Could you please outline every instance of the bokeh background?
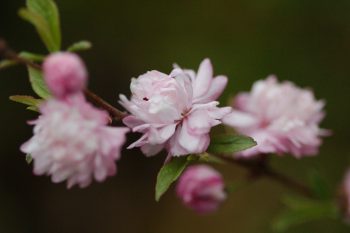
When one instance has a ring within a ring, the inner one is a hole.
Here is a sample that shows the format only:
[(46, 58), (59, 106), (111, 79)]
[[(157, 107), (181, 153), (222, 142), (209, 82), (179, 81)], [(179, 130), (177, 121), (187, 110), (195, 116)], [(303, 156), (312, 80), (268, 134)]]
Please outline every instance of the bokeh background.
[[(168, 72), (174, 62), (186, 67), (196, 69), (203, 58), (211, 57), (216, 73), (229, 75), (229, 87), (222, 98), (223, 102), (239, 91), (248, 90), (254, 81), (273, 73), (283, 80), (291, 80), (301, 86), (313, 88), (318, 98), (327, 100), (327, 116), (322, 126), (333, 130), (335, 135), (326, 139), (318, 157), (299, 160), (288, 157), (274, 158), (272, 162), (274, 167), (303, 182), (310, 171), (316, 169), (330, 182), (332, 189), (336, 189), (350, 160), (349, 140), (350, 136), (349, 104), (350, 96), (350, 0), (344, 0), (283, 0), (215, 0), (176, 0), (172, 1), (162, 0), (57, 0), (61, 12), (64, 46), (85, 38), (93, 42), (94, 49), (81, 54), (88, 65), (91, 77), (90, 88), (117, 106), (118, 93), (129, 93), (129, 79), (152, 69)], [(153, 200), (156, 174), (162, 163), (164, 154), (147, 160), (136, 150), (124, 152), (122, 160), (118, 164), (118, 175), (101, 184), (96, 183), (86, 189), (67, 190), (64, 184), (52, 184), (48, 177), (34, 177), (18, 147), (31, 136), (31, 128), (25, 122), (36, 117), (35, 113), (27, 112), (23, 106), (9, 101), (8, 96), (15, 94), (31, 94), (24, 67), (17, 67), (0, 72), (0, 146), (0, 233), (75, 233), (80, 232), (117, 233), (176, 233), (180, 232), (261, 233), (271, 232), (270, 223), (283, 208), (279, 198), (289, 191), (268, 180), (262, 179), (230, 195), (228, 200), (217, 213), (207, 216), (199, 216), (183, 207), (172, 191), (168, 192), (159, 204)], [(46, 52), (32, 26), (17, 17), (17, 10), (25, 4), (25, 0), (0, 0), (0, 36), (5, 37), (17, 51), (27, 50), (40, 53)], [(322, 233), (350, 232), (341, 221), (326, 220), (305, 224), (287, 231), (297, 233), (317, 232)], [(244, 179), (246, 172), (239, 167), (221, 166), (227, 180), (236, 181)]]

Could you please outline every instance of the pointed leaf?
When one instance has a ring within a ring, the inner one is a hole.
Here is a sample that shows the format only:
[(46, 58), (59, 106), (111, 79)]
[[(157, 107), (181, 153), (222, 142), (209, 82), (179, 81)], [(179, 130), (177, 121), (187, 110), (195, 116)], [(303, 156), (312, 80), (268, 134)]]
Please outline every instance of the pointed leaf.
[(330, 199), (332, 196), (332, 192), (330, 187), (326, 180), (321, 175), (318, 171), (314, 170), (309, 174), (309, 181), (310, 187), (316, 197), (317, 197), (324, 200)]
[(45, 55), (31, 53), (29, 52), (24, 51), (20, 53), (17, 55), (21, 58), (32, 61), (33, 62), (41, 62), (45, 59)]
[(35, 106), (29, 106), (25, 109), (36, 112), (40, 112), (40, 111), (39, 107)]
[(92, 46), (91, 42), (87, 41), (82, 41), (75, 43), (70, 46), (67, 50), (67, 51), (71, 52), (75, 52), (87, 50), (91, 48)]
[(201, 162), (210, 163), (223, 164), (227, 163), (225, 161), (219, 158), (214, 156), (207, 153), (203, 153), (198, 155), (199, 157), (199, 161)]
[(229, 154), (241, 151), (252, 147), (258, 144), (251, 138), (246, 136), (236, 135), (220, 135), (222, 136), (217, 136), (212, 138), (208, 150), (209, 153), (218, 154), (223, 153), (227, 153)]
[(29, 154), (27, 154), (26, 157), (26, 161), (29, 165), (33, 160), (33, 159), (31, 155)]
[(27, 9), (20, 9), (19, 14), (22, 18), (28, 21), (33, 24), (45, 45), (50, 52), (55, 52), (60, 50), (61, 44), (61, 35), (60, 28), (59, 13), (56, 4), (51, 0), (27, 0)]
[(24, 104), (28, 106), (39, 106), (42, 102), (43, 100), (41, 99), (37, 99), (31, 96), (23, 95), (13, 95), (15, 96), (10, 96), (9, 99), (15, 102)]
[(31, 67), (28, 67), (28, 70), (31, 84), (33, 89), (37, 95), (44, 99), (46, 99), (50, 97), (51, 95), (43, 78), (42, 73), (40, 70), (35, 69)]
[(321, 220), (327, 218), (337, 218), (338, 214), (337, 206), (334, 202), (328, 201), (322, 201), (298, 197), (288, 196), (290, 197), (284, 198), (284, 204), (288, 207), (274, 222), (272, 226), (274, 231), (279, 232), (283, 232), (287, 230), (292, 227), (305, 223), (312, 221)]
[(16, 61), (10, 60), (3, 60), (1, 61), (0, 62), (0, 69), (5, 69), (18, 64)]
[(155, 197), (156, 201), (160, 201), (159, 200), (163, 194), (167, 191), (171, 184), (176, 181), (190, 162), (185, 156), (181, 156), (183, 157), (175, 157), (169, 162), (162, 167), (158, 174), (157, 179), (155, 194)]

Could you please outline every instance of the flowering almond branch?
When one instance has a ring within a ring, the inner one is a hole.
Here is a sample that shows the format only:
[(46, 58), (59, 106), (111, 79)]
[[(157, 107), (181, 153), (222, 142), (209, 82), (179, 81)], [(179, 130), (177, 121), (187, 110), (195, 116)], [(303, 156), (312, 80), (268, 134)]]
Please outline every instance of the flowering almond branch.
[[(282, 174), (275, 171), (265, 163), (252, 161), (240, 159), (233, 159), (226, 156), (215, 155), (222, 159), (231, 163), (242, 167), (247, 169), (255, 176), (264, 176), (273, 180), (306, 196), (312, 197), (312, 193), (310, 189), (304, 185), (297, 182), (287, 177)], [(105, 110), (109, 113), (111, 118), (116, 120), (120, 120), (127, 116), (127, 114), (117, 109), (97, 95), (89, 90), (85, 88), (84, 93), (86, 95), (87, 99), (97, 106)], [(4, 58), (16, 61), (19, 63), (30, 66), (36, 69), (43, 69), (40, 65), (33, 62), (29, 60), (19, 57), (18, 54), (8, 47), (6, 41), (0, 38), (0, 53)]]
[[(119, 95), (119, 102), (129, 113), (118, 109), (87, 88), (88, 73), (84, 63), (80, 57), (72, 52), (91, 48), (91, 43), (84, 41), (78, 42), (69, 47), (66, 52), (61, 52), (61, 34), (58, 8), (53, 0), (27, 0), (27, 7), (20, 10), (20, 16), (33, 25), (50, 53), (48, 56), (26, 53), (18, 54), (8, 47), (6, 41), (0, 38), (0, 56), (7, 60), (1, 61), (0, 68), (8, 65), (19, 64), (27, 65), (30, 82), (34, 91), (42, 100), (29, 96), (13, 96), (9, 99), (28, 105), (28, 109), (40, 112), (40, 117), (30, 123), (34, 128), (32, 137), (19, 148), (33, 161), (34, 175), (51, 175), (51, 180), (56, 183), (66, 181), (68, 188), (77, 185), (84, 188), (94, 181), (102, 182), (108, 177), (115, 175), (117, 170), (116, 163), (121, 157), (121, 149), (126, 140), (126, 135), (129, 131), (141, 133), (141, 137), (127, 148), (140, 148), (144, 155), (153, 156), (164, 150), (168, 155), (165, 163), (158, 173), (155, 194), (157, 202), (173, 183), (179, 179), (176, 189), (177, 194), (186, 206), (200, 213), (208, 213), (214, 211), (226, 198), (225, 186), (221, 174), (207, 165), (198, 165), (188, 166), (194, 163), (225, 161), (249, 170), (251, 178), (266, 177), (306, 197), (294, 206), (292, 216), (304, 216), (320, 209), (329, 215), (328, 205), (313, 202), (320, 196), (330, 198), (322, 193), (315, 195), (314, 189), (296, 181), (271, 168), (266, 159), (268, 154), (288, 154), (298, 158), (316, 155), (324, 137), (329, 135), (329, 131), (320, 128), (319, 124), (324, 117), (324, 102), (316, 99), (312, 92), (301, 88), (290, 82), (279, 82), (275, 76), (271, 76), (264, 80), (257, 81), (250, 92), (239, 93), (230, 106), (220, 108), (218, 99), (227, 85), (228, 77), (221, 75), (215, 77), (210, 59), (203, 59), (197, 71), (176, 67), (168, 74), (153, 70), (131, 80), (131, 96)], [(230, 126), (241, 135), (226, 135), (214, 136), (210, 134), (212, 128), (222, 124)], [(123, 122), (128, 127), (113, 127), (109, 124), (111, 119)], [(350, 200), (349, 180), (344, 187), (346, 197)], [(346, 209), (350, 213), (350, 205)]]

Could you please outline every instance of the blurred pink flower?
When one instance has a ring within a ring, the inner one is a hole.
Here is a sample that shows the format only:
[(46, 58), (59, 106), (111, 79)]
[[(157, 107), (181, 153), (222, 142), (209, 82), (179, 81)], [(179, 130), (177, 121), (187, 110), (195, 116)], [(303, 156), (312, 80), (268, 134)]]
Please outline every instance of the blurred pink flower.
[(316, 100), (312, 91), (306, 89), (302, 89), (289, 82), (278, 83), (276, 76), (271, 76), (264, 80), (257, 81), (254, 85), (250, 93), (241, 93), (236, 97), (233, 105), (234, 110), (223, 119), (224, 123), (235, 128), (240, 133), (251, 137), (256, 140), (258, 145), (254, 147), (237, 154), (238, 157), (249, 157), (267, 153), (276, 153), (278, 154), (289, 153), (298, 158), (305, 156), (315, 155), (322, 142), (321, 137), (330, 134), (327, 130), (320, 129), (319, 124), (325, 115), (323, 109), (325, 102)]
[(342, 190), (342, 195), (341, 200), (342, 198), (341, 208), (342, 208), (344, 212), (345, 219), (349, 224), (350, 222), (350, 169), (349, 169), (346, 174), (344, 180)]
[(188, 168), (179, 179), (176, 189), (177, 195), (182, 200), (185, 205), (199, 213), (203, 214), (212, 212), (216, 210), (219, 206), (226, 198), (226, 194), (224, 191), (224, 183), (220, 173), (208, 166), (204, 165), (196, 165)]
[(82, 91), (86, 85), (87, 79), (87, 72), (84, 64), (80, 57), (75, 54), (66, 52), (59, 52), (48, 56), (44, 62), (43, 67), (44, 77), (49, 89), (55, 97), (60, 98), (64, 98), (68, 96)]
[(217, 125), (221, 124), (221, 118), (231, 111), (230, 107), (221, 108), (217, 107), (219, 103), (215, 100), (222, 92), (227, 82), (227, 78), (222, 76), (213, 79), (213, 73), (212, 66), (209, 60), (205, 59), (201, 64), (197, 76), (193, 71), (176, 68), (169, 75), (156, 71), (151, 71), (138, 77), (137, 79), (132, 79), (131, 86), (131, 100), (128, 100), (124, 95), (120, 95), (120, 103), (132, 114), (124, 118), (123, 122), (135, 132), (139, 132), (143, 134), (141, 138), (129, 146), (128, 148), (140, 147), (144, 154), (149, 155), (155, 155), (164, 148), (168, 151), (169, 155), (175, 156), (186, 155), (192, 153), (201, 153), (207, 150), (210, 140), (209, 133), (211, 128)]
[(66, 101), (61, 101), (52, 99), (46, 102), (40, 107), (41, 115), (37, 120), (31, 122), (34, 126), (34, 136), (21, 147), (22, 152), (32, 155), (34, 166), (34, 173), (37, 175), (47, 174), (52, 176), (52, 182), (57, 183), (67, 180), (68, 189), (77, 183), (82, 188), (87, 186), (92, 182), (93, 178), (101, 183), (109, 176), (116, 174), (116, 166), (115, 161), (120, 158), (120, 150), (125, 141), (125, 135), (128, 130), (126, 127), (120, 128), (107, 126), (108, 121), (108, 113), (97, 109), (85, 101), (84, 96), (76, 95), (66, 99)]

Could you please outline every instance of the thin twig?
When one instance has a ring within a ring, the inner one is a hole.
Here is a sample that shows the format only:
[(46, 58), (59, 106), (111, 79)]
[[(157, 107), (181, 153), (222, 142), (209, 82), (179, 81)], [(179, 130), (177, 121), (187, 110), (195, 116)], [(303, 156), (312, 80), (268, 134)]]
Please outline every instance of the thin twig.
[(0, 56), (5, 58), (16, 62), (20, 64), (28, 65), (36, 69), (41, 69), (41, 66), (31, 61), (18, 56), (18, 54), (8, 47), (6, 42), (5, 40), (0, 38)]
[(280, 184), (301, 194), (307, 197), (313, 197), (313, 194), (311, 190), (306, 186), (274, 170), (270, 167), (265, 162), (257, 161), (253, 161), (238, 159), (229, 158), (228, 156), (222, 155), (221, 154), (220, 158), (229, 163), (237, 165), (246, 169), (250, 171), (254, 178), (255, 177), (266, 177)]
[(124, 118), (127, 114), (124, 112), (114, 107), (110, 104), (94, 93), (87, 89), (85, 89), (84, 92), (85, 95), (89, 101), (90, 101), (97, 106), (98, 106), (102, 108), (108, 112), (112, 118), (116, 120), (120, 120)]
[[(91, 91), (85, 88), (84, 93), (88, 100), (97, 106), (107, 111), (110, 115), (112, 119), (116, 120), (120, 120), (124, 118), (127, 114), (124, 112), (116, 108)], [(12, 50), (7, 44), (5, 40), (0, 38), (0, 57), (4, 57), (6, 59), (12, 60), (25, 65), (30, 66), (33, 68), (41, 70), (42, 69), (41, 65), (35, 63), (29, 60), (19, 57), (17, 53)]]

